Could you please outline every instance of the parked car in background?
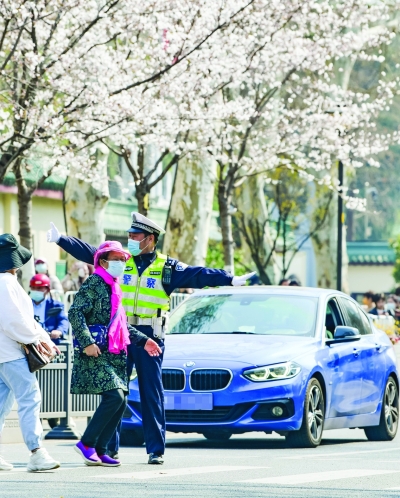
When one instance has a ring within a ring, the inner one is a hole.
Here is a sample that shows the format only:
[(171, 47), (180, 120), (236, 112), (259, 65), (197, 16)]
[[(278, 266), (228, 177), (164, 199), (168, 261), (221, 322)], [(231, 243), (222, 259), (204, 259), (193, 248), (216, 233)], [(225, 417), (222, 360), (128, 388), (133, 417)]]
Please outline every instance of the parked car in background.
[[(363, 428), (369, 440), (390, 440), (395, 437), (398, 425), (398, 374), (393, 347), (386, 334), (376, 329), (370, 319), (353, 299), (337, 291), (311, 288), (256, 286), (258, 287), (209, 289), (196, 292), (177, 307), (171, 315), (163, 369), (167, 430), (172, 432), (199, 433), (210, 439), (228, 439), (232, 435), (254, 431), (275, 432), (284, 436), (292, 446), (314, 447), (320, 444), (324, 430), (343, 428)], [(129, 403), (123, 420), (122, 438), (125, 443), (142, 443), (140, 398), (135, 372), (130, 385)]]

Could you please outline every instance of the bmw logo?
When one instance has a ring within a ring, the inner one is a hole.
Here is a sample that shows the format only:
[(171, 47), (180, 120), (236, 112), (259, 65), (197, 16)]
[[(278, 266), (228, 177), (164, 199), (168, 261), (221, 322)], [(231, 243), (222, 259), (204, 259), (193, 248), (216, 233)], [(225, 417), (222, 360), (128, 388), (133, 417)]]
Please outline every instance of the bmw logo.
[(191, 361), (184, 363), (184, 365), (182, 366), (187, 367), (191, 367), (195, 366), (195, 362)]

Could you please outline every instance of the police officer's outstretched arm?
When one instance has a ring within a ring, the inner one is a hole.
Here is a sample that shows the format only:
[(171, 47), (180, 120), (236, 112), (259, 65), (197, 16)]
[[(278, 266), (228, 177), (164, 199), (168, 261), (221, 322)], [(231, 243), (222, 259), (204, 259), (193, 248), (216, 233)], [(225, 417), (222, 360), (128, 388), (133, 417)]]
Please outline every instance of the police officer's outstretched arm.
[(235, 277), (228, 272), (222, 269), (215, 269), (197, 266), (190, 266), (172, 259), (172, 269), (171, 282), (168, 290), (171, 292), (177, 288), (200, 288), (207, 287), (227, 286), (231, 285), (236, 286), (244, 285), (247, 279), (251, 277), (255, 272), (244, 275), (239, 277)]
[(56, 243), (63, 249), (68, 253), (78, 260), (84, 262), (88, 264), (94, 264), (94, 255), (97, 249), (96, 247), (83, 241), (80, 239), (73, 237), (65, 236), (61, 235), (59, 231), (52, 221), (50, 224), (50, 228), (47, 233), (47, 241), (50, 243)]

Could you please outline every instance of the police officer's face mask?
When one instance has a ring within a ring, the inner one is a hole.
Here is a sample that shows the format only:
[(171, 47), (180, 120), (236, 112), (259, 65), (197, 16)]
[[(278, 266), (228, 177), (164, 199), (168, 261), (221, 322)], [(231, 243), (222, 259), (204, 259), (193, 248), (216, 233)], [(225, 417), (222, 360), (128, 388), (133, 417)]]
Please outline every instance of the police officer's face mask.
[(140, 241), (129, 239), (128, 240), (128, 249), (132, 256), (138, 256), (142, 251), (148, 247), (149, 243), (143, 248), (141, 250), (140, 246), (141, 242), (142, 242), (148, 237), (146, 237)]

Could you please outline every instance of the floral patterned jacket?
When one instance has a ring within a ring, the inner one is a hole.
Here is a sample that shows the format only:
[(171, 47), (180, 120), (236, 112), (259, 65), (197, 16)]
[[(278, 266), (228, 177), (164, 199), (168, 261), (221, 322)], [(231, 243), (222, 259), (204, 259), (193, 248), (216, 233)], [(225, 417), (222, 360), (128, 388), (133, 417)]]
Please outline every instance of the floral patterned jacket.
[[(122, 389), (128, 392), (128, 383), (126, 362), (127, 357), (124, 351), (119, 354), (113, 354), (107, 351), (103, 352), (99, 357), (91, 357), (79, 352), (77, 347), (74, 352), (74, 362), (71, 383), (71, 394), (97, 394), (114, 389)], [(83, 348), (95, 343), (88, 329), (88, 325), (108, 325), (110, 320), (111, 306), (111, 289), (100, 276), (94, 274), (86, 280), (76, 295), (68, 314), (74, 335)], [(144, 345), (148, 337), (128, 324), (131, 343), (140, 346)]]

